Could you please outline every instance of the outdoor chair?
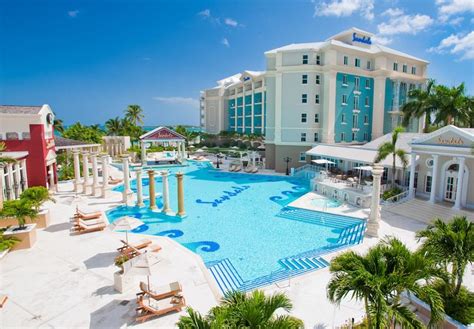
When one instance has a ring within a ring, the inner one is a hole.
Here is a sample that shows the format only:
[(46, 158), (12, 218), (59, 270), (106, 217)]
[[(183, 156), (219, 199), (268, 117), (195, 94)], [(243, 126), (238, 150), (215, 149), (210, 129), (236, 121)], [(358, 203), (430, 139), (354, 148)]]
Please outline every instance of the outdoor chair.
[(79, 234), (101, 231), (105, 229), (106, 227), (105, 223), (103, 221), (91, 224), (89, 224), (81, 219), (77, 219), (79, 220), (74, 224), (73, 231)]
[(158, 316), (162, 316), (172, 312), (179, 312), (186, 306), (184, 297), (180, 296), (174, 296), (167, 298), (158, 300), (145, 296), (140, 296), (137, 301), (138, 306), (136, 309), (137, 314), (136, 319), (137, 322), (143, 322), (153, 317)]
[(147, 295), (157, 300), (173, 296), (182, 292), (182, 288), (179, 282), (175, 281), (166, 285), (160, 286), (156, 288), (152, 289), (145, 282), (140, 282), (140, 288), (141, 292), (137, 293), (137, 299), (141, 296)]
[(143, 239), (133, 244), (127, 242), (123, 240), (120, 240), (123, 244), (124, 245), (118, 248), (117, 247), (117, 251), (121, 253), (127, 253), (131, 248), (132, 247), (139, 250), (148, 247), (152, 242), (152, 241), (148, 239)]

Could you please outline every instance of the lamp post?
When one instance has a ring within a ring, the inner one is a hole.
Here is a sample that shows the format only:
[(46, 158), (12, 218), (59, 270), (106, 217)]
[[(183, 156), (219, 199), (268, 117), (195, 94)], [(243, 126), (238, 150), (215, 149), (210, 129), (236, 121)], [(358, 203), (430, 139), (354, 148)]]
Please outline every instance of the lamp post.
[(216, 163), (216, 168), (219, 169), (220, 159), (222, 158), (221, 154), (217, 153), (219, 154), (216, 154), (216, 160), (217, 158)]
[(289, 162), (293, 161), (292, 160), (290, 157), (286, 157), (282, 160), (285, 162), (286, 162), (286, 175), (288, 176), (290, 172), (289, 169)]

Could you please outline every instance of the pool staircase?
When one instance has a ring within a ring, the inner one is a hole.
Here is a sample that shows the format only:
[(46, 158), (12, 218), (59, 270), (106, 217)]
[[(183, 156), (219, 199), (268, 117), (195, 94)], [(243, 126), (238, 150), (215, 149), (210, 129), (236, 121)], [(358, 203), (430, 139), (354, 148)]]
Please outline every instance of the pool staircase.
[(356, 218), (346, 217), (342, 215), (338, 215), (316, 211), (309, 210), (298, 208), (288, 207), (284, 207), (277, 215), (278, 217), (305, 222), (313, 224), (322, 225), (338, 229), (343, 229), (347, 228), (350, 224), (359, 224), (366, 221), (364, 221)]

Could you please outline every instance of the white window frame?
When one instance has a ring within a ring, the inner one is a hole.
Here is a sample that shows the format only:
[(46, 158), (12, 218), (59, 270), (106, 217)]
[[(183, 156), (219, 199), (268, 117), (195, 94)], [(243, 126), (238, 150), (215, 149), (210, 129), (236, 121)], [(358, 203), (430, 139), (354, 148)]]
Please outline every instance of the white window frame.
[(319, 123), (319, 115), (320, 114), (316, 113), (315, 112), (314, 123)]
[(302, 142), (306, 142), (307, 138), (306, 133), (301, 133), (300, 137), (300, 141)]
[(398, 71), (398, 62), (394, 62), (393, 65), (393, 71)]
[(343, 112), (341, 115), (341, 124), (346, 124), (345, 115)]
[(365, 89), (371, 89), (371, 84), (369, 79), (366, 79), (365, 82)]
[(314, 134), (314, 142), (319, 142), (319, 134), (320, 133), (316, 132)]
[(303, 104), (307, 104), (307, 94), (302, 94), (301, 97), (301, 103)]
[(345, 133), (343, 132), (341, 132), (340, 135), (341, 142), (345, 142)]
[(342, 105), (347, 105), (347, 95), (346, 94), (342, 94)]
[(302, 80), (301, 82), (303, 85), (308, 84), (308, 76), (307, 74), (303, 74), (302, 76)]
[(342, 85), (344, 86), (348, 86), (348, 77), (347, 75), (343, 75), (342, 80)]
[(315, 104), (320, 104), (320, 99), (319, 94), (315, 94)]
[(407, 64), (403, 64), (402, 67), (402, 72), (404, 73), (408, 73), (408, 65)]
[(315, 82), (318, 86), (320, 83), (320, 75), (316, 75), (315, 80)]
[[(425, 177), (424, 192), (427, 193), (431, 193), (432, 185), (432, 174), (429, 172), (427, 172), (427, 175), (426, 173)], [(427, 190), (428, 186), (428, 177), (430, 178), (429, 191)]]
[(368, 59), (367, 64), (366, 66), (367, 70), (371, 70), (371, 61), (369, 60)]
[(301, 163), (306, 162), (306, 152), (300, 152), (299, 157), (299, 162)]
[(416, 66), (412, 66), (411, 69), (411, 74), (416, 75)]
[(349, 57), (348, 56), (344, 56), (343, 59), (343, 65), (347, 66), (349, 61)]
[(359, 58), (355, 58), (354, 65), (356, 67), (360, 68), (361, 64), (361, 59)]
[(309, 62), (309, 56), (307, 54), (303, 54), (302, 57), (302, 65), (307, 65)]
[(354, 90), (356, 91), (360, 91), (360, 77), (355, 77), (354, 84)]
[(364, 101), (365, 107), (370, 107), (370, 103), (369, 96), (366, 96)]
[(316, 65), (321, 65), (321, 56), (320, 55), (316, 55)]
[(307, 113), (301, 113), (301, 123), (307, 123)]

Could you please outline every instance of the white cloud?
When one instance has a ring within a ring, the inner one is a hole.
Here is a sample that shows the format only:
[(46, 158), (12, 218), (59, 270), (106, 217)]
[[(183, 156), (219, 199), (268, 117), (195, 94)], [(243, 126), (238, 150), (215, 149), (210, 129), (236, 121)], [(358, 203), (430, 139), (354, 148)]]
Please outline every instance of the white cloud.
[(220, 19), (221, 18), (212, 16), (210, 9), (206, 9), (197, 13), (197, 15), (201, 17), (202, 19), (207, 20), (214, 24), (220, 25)]
[(67, 13), (69, 17), (74, 18), (78, 16), (76, 15), (78, 15), (80, 11), (76, 9), (76, 10), (67, 11), (69, 12)]
[(393, 17), (402, 15), (404, 13), (403, 10), (402, 10), (398, 8), (390, 8), (386, 10), (381, 14), (384, 16), (389, 16)]
[(461, 24), (464, 20), (464, 17), (460, 16), (455, 18), (454, 18), (449, 21), (448, 24), (453, 26), (457, 26)]
[(197, 99), (192, 98), (188, 97), (182, 97), (178, 96), (168, 97), (156, 96), (158, 97), (153, 97), (154, 100), (168, 104), (186, 106), (197, 108), (199, 107), (199, 100)]
[(223, 38), (221, 41), (221, 43), (225, 46), (229, 48), (230, 46), (230, 44), (227, 38)]
[(449, 53), (459, 55), (462, 60), (470, 59), (474, 59), (474, 31), (469, 32), (471, 33), (465, 34), (452, 34), (448, 37), (442, 40), (438, 46), (430, 48), (428, 51), (438, 53)]
[(440, 20), (444, 22), (448, 20), (450, 16), (466, 12), (474, 12), (474, 0), (436, 0), (436, 4), (438, 7), (438, 12)]
[(388, 45), (392, 43), (393, 41), (393, 39), (388, 37), (381, 36), (377, 36), (377, 35), (372, 37), (372, 41), (375, 43), (383, 45)]
[(206, 9), (198, 13), (198, 16), (200, 16), (204, 18), (212, 17), (211, 16), (211, 14), (210, 9)]
[(224, 23), (229, 26), (234, 27), (236, 27), (240, 24), (237, 21), (231, 18), (225, 18)]
[(388, 35), (393, 35), (402, 33), (415, 34), (426, 29), (434, 23), (434, 20), (430, 16), (426, 15), (417, 14), (413, 15), (404, 14), (400, 9), (389, 9), (383, 13), (391, 17), (385, 22), (381, 23), (377, 26), (379, 34), (387, 36)]
[(355, 13), (357, 13), (371, 21), (374, 17), (373, 9), (374, 9), (374, 0), (328, 0), (326, 1), (320, 1), (315, 5), (315, 9), (314, 16), (328, 16), (345, 17), (350, 16)]

